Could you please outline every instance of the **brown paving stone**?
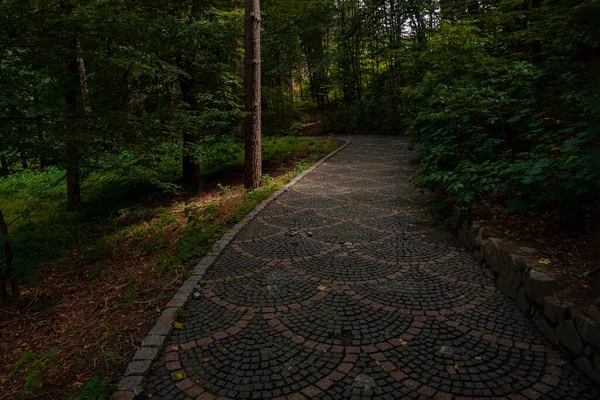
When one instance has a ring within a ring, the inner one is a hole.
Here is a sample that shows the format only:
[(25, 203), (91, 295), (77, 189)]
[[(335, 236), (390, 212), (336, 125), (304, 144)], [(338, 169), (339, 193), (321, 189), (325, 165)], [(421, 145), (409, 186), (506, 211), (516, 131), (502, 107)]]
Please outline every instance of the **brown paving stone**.
[[(598, 390), (556, 349), (552, 348), (535, 326), (520, 313), (512, 301), (496, 291), (474, 257), (457, 246), (454, 233), (425, 214), (428, 199), (408, 182), (413, 170), (404, 137), (353, 137), (354, 142), (264, 208), (256, 219), (246, 220), (231, 244), (219, 241), (222, 251), (206, 271), (201, 298), (188, 302), (173, 299), (168, 307), (185, 309), (182, 329), (175, 331), (167, 342), (169, 351), (159, 358), (146, 383), (147, 392), (166, 398), (192, 397), (197, 399), (230, 398), (278, 398), (292, 400), (311, 398), (406, 398), (419, 396), (438, 400), (498, 398), (523, 399), (549, 398), (593, 400), (600, 397)], [(173, 383), (170, 373), (180, 372), (185, 379)], [(497, 384), (502, 376), (508, 377), (502, 387)], [(181, 343), (175, 350), (169, 347)]]

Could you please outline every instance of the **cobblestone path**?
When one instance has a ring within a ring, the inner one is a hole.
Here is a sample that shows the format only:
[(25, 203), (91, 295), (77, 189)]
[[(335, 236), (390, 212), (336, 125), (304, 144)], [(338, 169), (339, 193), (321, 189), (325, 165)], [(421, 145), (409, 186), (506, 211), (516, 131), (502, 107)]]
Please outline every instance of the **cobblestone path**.
[(394, 398), (420, 398), (449, 399), (462, 396), (514, 398), (599, 399), (598, 389), (524, 317), (510, 300), (494, 289), (492, 280), (470, 253), (461, 248), (450, 231), (424, 216), (425, 198), (407, 182), (412, 170), (405, 142), (396, 137), (354, 137), (350, 146), (334, 156), (273, 203), (242, 230), (207, 273), (202, 299), (190, 300), (182, 320), (184, 329), (176, 330), (144, 387), (155, 399), (214, 398)]

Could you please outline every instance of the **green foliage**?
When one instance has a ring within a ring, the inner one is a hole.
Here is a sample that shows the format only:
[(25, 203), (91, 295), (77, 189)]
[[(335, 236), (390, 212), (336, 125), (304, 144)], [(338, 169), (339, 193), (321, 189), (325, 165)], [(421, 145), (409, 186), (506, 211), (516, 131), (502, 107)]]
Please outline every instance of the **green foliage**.
[(105, 400), (109, 399), (111, 395), (116, 389), (116, 385), (111, 385), (107, 382), (103, 380), (98, 376), (94, 376), (92, 379), (82, 386), (80, 393), (75, 394), (67, 396), (62, 398), (62, 400)]
[[(414, 140), (421, 144), (421, 151), (424, 156), (417, 178), (422, 187), (447, 193), (452, 201), (464, 204), (485, 201), (502, 202), (509, 208), (577, 208), (598, 202), (597, 194), (600, 187), (600, 176), (593, 171), (591, 145), (595, 135), (586, 122), (592, 118), (589, 100), (597, 96), (597, 83), (590, 85), (585, 76), (586, 65), (557, 66), (551, 58), (541, 65), (536, 65), (497, 48), (498, 40), (507, 34), (484, 31), (469, 19), (451, 24), (443, 23), (423, 52), (420, 61), (426, 71), (421, 81), (414, 86), (405, 88), (402, 95), (404, 111)], [(562, 56), (566, 48), (553, 48), (554, 56)]]
[(16, 362), (12, 371), (9, 377), (13, 377), (19, 374), (25, 374), (24, 381), (22, 388), (22, 394), (24, 395), (34, 389), (43, 385), (48, 382), (57, 371), (59, 367), (60, 355), (57, 347), (53, 347), (40, 357), (36, 357), (33, 352), (28, 351)]
[[(597, 205), (600, 185), (600, 154), (596, 144), (600, 130), (599, 82), (600, 70), (597, 48), (600, 44), (599, 5), (591, 0), (575, 3), (568, 0), (515, 2), (511, 0), (487, 2), (458, 1), (432, 4), (426, 1), (389, 2), (389, 8), (382, 8), (378, 2), (338, 1), (331, 22), (324, 29), (316, 19), (313, 32), (325, 32), (311, 41), (312, 50), (306, 50), (307, 64), (318, 53), (317, 62), (326, 72), (326, 81), (335, 100), (323, 117), (325, 129), (338, 133), (367, 132), (396, 133), (405, 129), (424, 157), (415, 179), (418, 184), (438, 194), (438, 198), (465, 206), (489, 202), (506, 209), (586, 210)], [(428, 11), (442, 6), (444, 14)]]
[[(128, 236), (133, 243), (142, 241), (148, 254), (161, 254), (166, 243), (161, 228), (177, 222), (175, 216), (164, 213), (164, 209), (148, 206), (156, 199), (171, 195), (181, 190), (174, 180), (178, 177), (171, 172), (172, 165), (178, 165), (179, 153), (165, 152), (158, 163), (143, 164), (136, 159), (125, 155), (101, 163), (102, 167), (90, 172), (83, 182), (86, 188), (84, 201), (78, 213), (74, 214), (66, 212), (64, 190), (64, 170), (54, 167), (42, 171), (26, 170), (14, 173), (0, 181), (0, 206), (10, 224), (11, 238), (15, 252), (14, 273), (22, 273), (27, 280), (34, 279), (37, 272), (44, 271), (44, 266), (52, 264), (71, 269), (106, 257), (117, 242)], [(200, 162), (208, 180), (230, 172), (241, 173), (243, 166), (243, 144), (232, 137), (225, 140), (207, 136), (199, 140)], [(213, 231), (203, 231), (203, 226), (215, 218), (219, 205), (215, 205), (203, 211), (204, 215), (196, 215), (189, 211), (190, 225), (184, 236), (189, 238), (178, 243), (179, 256), (175, 258), (168, 257), (160, 263), (165, 272), (199, 255), (222, 233), (222, 226)], [(306, 156), (319, 157), (333, 150), (335, 142), (319, 147), (314, 139), (294, 137), (266, 137), (263, 142), (263, 158), (266, 163), (290, 162)], [(135, 283), (128, 287), (123, 303), (133, 303), (137, 295)], [(141, 222), (149, 223), (143, 229), (131, 228)], [(134, 176), (122, 172), (129, 166), (135, 172)], [(73, 257), (74, 246), (77, 250), (77, 256)]]

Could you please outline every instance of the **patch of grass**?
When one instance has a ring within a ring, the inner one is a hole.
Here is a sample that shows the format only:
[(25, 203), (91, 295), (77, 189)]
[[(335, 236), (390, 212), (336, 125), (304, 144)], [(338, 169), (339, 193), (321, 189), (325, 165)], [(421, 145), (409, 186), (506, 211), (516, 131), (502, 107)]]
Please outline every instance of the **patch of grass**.
[[(175, 155), (164, 157), (155, 165), (143, 167), (134, 163), (129, 174), (122, 173), (126, 168), (125, 161), (111, 160), (100, 164), (95, 171), (84, 171), (82, 206), (77, 213), (66, 213), (66, 197), (63, 171), (54, 167), (41, 171), (25, 170), (0, 181), (0, 207), (10, 225), (9, 229), (15, 253), (14, 268), (24, 276), (26, 283), (48, 268), (71, 269), (95, 262), (109, 256), (119, 242), (127, 240), (134, 244), (144, 244), (143, 252), (147, 255), (163, 251), (162, 244), (169, 242), (160, 231), (167, 226), (178, 224), (177, 218), (162, 207), (150, 206), (157, 200), (171, 197), (181, 190), (174, 182), (164, 180), (173, 176), (172, 171), (179, 158)], [(335, 141), (319, 142), (311, 138), (297, 137), (266, 137), (263, 141), (263, 159), (266, 166), (281, 163), (292, 162), (309, 157), (308, 163), (331, 151), (336, 145)], [(199, 150), (204, 179), (210, 181), (226, 174), (240, 172), (243, 167), (243, 144), (234, 139), (216, 140), (209, 138), (200, 143)], [(201, 249), (219, 234), (220, 230), (197, 233), (197, 237), (187, 244), (180, 243), (179, 248), (184, 260), (196, 256), (200, 250), (190, 250), (194, 245)], [(265, 174), (263, 184), (270, 185), (273, 178)], [(221, 186), (224, 192), (228, 191), (228, 186)], [(199, 218), (205, 223), (206, 215)], [(202, 212), (210, 213), (209, 207)]]

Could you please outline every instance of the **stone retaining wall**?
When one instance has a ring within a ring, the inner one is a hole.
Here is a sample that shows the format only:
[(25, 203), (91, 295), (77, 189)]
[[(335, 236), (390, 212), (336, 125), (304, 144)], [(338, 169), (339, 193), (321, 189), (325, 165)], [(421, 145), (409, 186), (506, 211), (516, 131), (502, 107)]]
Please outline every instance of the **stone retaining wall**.
[(553, 295), (561, 288), (559, 282), (540, 270), (534, 248), (521, 247), (509, 240), (503, 238), (502, 233), (477, 221), (463, 221), (456, 226), (460, 242), (469, 250), (474, 251), (475, 256), (489, 267), (495, 274), (497, 287), (506, 295), (514, 300), (521, 311), (530, 318), (551, 343), (562, 346), (574, 357), (576, 365), (596, 382), (600, 384), (600, 319), (592, 319), (575, 309), (572, 303), (560, 300)]

